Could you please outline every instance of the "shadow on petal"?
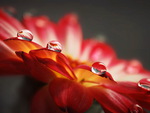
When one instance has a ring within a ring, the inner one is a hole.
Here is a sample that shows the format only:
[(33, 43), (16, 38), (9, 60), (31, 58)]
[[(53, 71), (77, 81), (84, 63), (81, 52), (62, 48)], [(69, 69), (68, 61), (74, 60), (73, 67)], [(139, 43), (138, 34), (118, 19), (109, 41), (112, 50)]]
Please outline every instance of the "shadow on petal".
[(71, 80), (65, 79), (55, 79), (50, 83), (49, 88), (50, 93), (54, 99), (54, 100), (59, 107), (64, 108), (67, 112), (72, 113), (82, 113), (89, 109), (89, 108), (91, 105), (93, 101), (93, 97), (90, 94), (88, 88), (87, 88), (76, 82)]
[(48, 90), (48, 86), (46, 86), (42, 88), (37, 92), (32, 101), (31, 108), (31, 113), (66, 113), (62, 111), (56, 106), (56, 105), (50, 95)]

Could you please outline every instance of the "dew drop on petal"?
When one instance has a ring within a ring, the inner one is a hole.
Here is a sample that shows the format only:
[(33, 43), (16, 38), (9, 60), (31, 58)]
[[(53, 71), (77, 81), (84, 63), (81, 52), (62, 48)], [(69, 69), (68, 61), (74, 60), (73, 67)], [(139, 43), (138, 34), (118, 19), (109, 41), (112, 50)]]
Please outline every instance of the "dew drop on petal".
[(137, 104), (133, 105), (131, 109), (130, 108), (130, 113), (143, 113), (143, 108)]
[(105, 65), (101, 62), (97, 62), (93, 63), (91, 70), (92, 72), (96, 74), (101, 75), (106, 73), (106, 69)]
[(142, 79), (138, 82), (138, 86), (143, 89), (147, 91), (150, 91), (150, 79), (146, 78), (143, 78), (145, 79)]
[(26, 30), (20, 30), (17, 34), (17, 38), (23, 40), (32, 41), (33, 37), (33, 35), (31, 31), (24, 29)]
[(57, 52), (61, 52), (62, 50), (62, 45), (57, 41), (50, 41), (47, 45), (47, 47), (46, 48), (53, 51)]

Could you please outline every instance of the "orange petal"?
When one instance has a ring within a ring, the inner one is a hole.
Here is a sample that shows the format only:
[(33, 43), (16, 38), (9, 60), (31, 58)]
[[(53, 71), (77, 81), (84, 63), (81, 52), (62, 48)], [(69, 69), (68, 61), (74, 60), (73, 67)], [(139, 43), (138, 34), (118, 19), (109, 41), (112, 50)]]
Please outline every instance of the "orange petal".
[(10, 45), (8, 45), (4, 42), (1, 40), (0, 41), (0, 50), (1, 48), (0, 52), (1, 56), (0, 54), (0, 60), (2, 60), (10, 58), (14, 58), (18, 59), (16, 55), (15, 54), (15, 53), (13, 49), (8, 46)]
[(21, 40), (13, 38), (11, 39), (4, 40), (4, 43), (8, 46), (10, 46), (8, 47), (15, 51), (23, 51), (27, 53), (31, 50), (42, 48), (41, 46), (33, 42), (28, 41), (24, 40)]
[(96, 74), (95, 74), (92, 72), (88, 70), (80, 68), (79, 68), (75, 70), (74, 69), (75, 74), (77, 77), (77, 81), (80, 82), (87, 87), (95, 86), (99, 85), (103, 85), (107, 84), (112, 85), (116, 83), (108, 78), (102, 77)]
[[(61, 74), (65, 75), (71, 79), (76, 79), (76, 78), (72, 70), (72, 68), (67, 64), (69, 64), (67, 59), (62, 53), (56, 52), (46, 49), (38, 49), (40, 50), (31, 51), (30, 54), (33, 58), (36, 58), (39, 62), (40, 63), (41, 63), (46, 66), (46, 65), (50, 68), (51, 68), (59, 73), (59, 72), (63, 72)], [(55, 67), (54, 68), (52, 64), (54, 64)], [(65, 72), (62, 71), (65, 70)], [(60, 67), (57, 67), (58, 66)]]
[(1, 54), (0, 57), (0, 65), (2, 70), (1, 73), (7, 72), (5, 73), (7, 74), (11, 72), (14, 72), (11, 74), (18, 74), (23, 73), (21, 74), (26, 74), (24, 70), (26, 70), (26, 69), (23, 63), (22, 59), (19, 58), (15, 53), (15, 51), (23, 51), (28, 52), (32, 49), (37, 49), (42, 47), (32, 42), (22, 40), (14, 39), (9, 39), (7, 40), (1, 41), (0, 39), (0, 49), (1, 47), (0, 54)]
[[(17, 52), (17, 55), (24, 60), (24, 62), (26, 65), (28, 69), (31, 73), (33, 77), (43, 82), (49, 82), (53, 79), (57, 77), (60, 78), (67, 78), (65, 79), (69, 78), (72, 79), (74, 78), (70, 78), (70, 76), (61, 63), (58, 63), (49, 58), (41, 58), (40, 55), (42, 54), (39, 54), (39, 57), (37, 56), (38, 54), (35, 54), (39, 52), (42, 53), (42, 50), (44, 54), (44, 50), (46, 49), (38, 49), (40, 50), (31, 51), (30, 54), (29, 54), (22, 52)], [(52, 53), (52, 55), (53, 57), (53, 53), (55, 54), (55, 52), (53, 52)], [(46, 52), (48, 53), (48, 51)], [(49, 51), (50, 53), (51, 51)]]

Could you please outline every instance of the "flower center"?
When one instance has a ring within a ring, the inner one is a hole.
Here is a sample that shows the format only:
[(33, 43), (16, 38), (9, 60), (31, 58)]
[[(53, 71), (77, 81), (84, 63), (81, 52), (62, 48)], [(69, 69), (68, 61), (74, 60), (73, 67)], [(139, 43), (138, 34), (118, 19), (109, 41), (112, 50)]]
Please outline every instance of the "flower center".
[(80, 65), (84, 64), (86, 63), (80, 62), (77, 60), (73, 60), (72, 58), (68, 57), (69, 63), (72, 68), (75, 68)]

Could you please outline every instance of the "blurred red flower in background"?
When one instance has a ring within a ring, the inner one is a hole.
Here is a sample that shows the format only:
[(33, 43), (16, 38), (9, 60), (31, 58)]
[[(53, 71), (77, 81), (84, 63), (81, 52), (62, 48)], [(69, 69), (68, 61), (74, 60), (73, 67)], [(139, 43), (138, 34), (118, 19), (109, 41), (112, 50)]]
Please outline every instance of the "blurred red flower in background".
[(46, 16), (42, 16), (34, 17), (29, 14), (25, 15), (22, 23), (17, 20), (13, 17), (7, 14), (1, 9), (0, 12), (0, 55), (0, 75), (12, 74), (10, 75), (19, 74), (30, 75), (34, 78), (42, 82), (47, 83), (47, 85), (40, 89), (35, 95), (32, 102), (31, 109), (31, 113), (64, 113), (62, 112), (71, 113), (82, 113), (89, 109), (92, 104), (93, 100), (96, 99), (102, 107), (105, 112), (122, 113), (140, 113), (144, 112), (144, 109), (150, 110), (150, 97), (149, 93), (150, 89), (150, 72), (144, 69), (141, 63), (137, 60), (133, 60), (129, 61), (120, 59), (118, 59), (114, 51), (110, 46), (103, 42), (98, 41), (93, 39), (83, 39), (82, 34), (81, 28), (77, 20), (77, 16), (73, 14), (69, 14), (63, 17), (58, 23), (54, 23), (49, 20)]

